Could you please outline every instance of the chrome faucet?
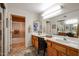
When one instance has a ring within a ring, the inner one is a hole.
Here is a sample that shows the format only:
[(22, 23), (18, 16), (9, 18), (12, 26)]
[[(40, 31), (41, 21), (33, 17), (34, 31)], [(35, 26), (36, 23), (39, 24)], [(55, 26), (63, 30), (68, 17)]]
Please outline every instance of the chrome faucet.
[(65, 41), (68, 39), (64, 38)]

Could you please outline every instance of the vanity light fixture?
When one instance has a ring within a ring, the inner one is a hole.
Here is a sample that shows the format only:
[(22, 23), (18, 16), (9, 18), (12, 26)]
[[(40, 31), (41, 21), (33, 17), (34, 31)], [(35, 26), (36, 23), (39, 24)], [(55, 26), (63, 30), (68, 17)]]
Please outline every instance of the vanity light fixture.
[(62, 10), (57, 10), (59, 11), (56, 11), (47, 15), (43, 16), (43, 19), (46, 19), (52, 17), (59, 15)]
[(61, 6), (59, 5), (54, 5), (54, 6), (46, 10), (42, 15), (43, 19), (49, 18), (55, 16), (59, 13), (61, 12)]
[(78, 23), (78, 19), (69, 19), (71, 20), (67, 20), (66, 19), (65, 24), (74, 24)]

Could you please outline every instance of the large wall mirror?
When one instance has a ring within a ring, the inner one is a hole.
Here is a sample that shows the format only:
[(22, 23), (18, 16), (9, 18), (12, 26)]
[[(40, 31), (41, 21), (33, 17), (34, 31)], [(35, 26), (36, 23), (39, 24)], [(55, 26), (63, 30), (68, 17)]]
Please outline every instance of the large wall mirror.
[(72, 19), (59, 20), (57, 22), (57, 31), (59, 35), (62, 35), (72, 37), (78, 37), (79, 36), (78, 31), (79, 33), (78, 29), (79, 31), (78, 24), (78, 19), (76, 18)]

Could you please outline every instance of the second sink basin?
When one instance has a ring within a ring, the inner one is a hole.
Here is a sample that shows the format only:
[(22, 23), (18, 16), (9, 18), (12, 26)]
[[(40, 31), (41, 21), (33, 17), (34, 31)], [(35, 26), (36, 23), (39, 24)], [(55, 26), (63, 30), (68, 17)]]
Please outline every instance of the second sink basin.
[(69, 39), (62, 37), (54, 37), (55, 40), (61, 42), (66, 43), (70, 43), (79, 45), (79, 41), (77, 41)]

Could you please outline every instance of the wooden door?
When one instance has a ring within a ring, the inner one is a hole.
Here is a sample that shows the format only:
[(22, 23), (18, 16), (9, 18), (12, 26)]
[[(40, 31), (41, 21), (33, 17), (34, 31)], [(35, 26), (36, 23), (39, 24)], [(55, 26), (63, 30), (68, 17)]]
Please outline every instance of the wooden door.
[(11, 32), (12, 34), (12, 38), (11, 49), (11, 53), (14, 54), (22, 49), (26, 48), (25, 47), (25, 17), (22, 16), (12, 15), (12, 28)]

